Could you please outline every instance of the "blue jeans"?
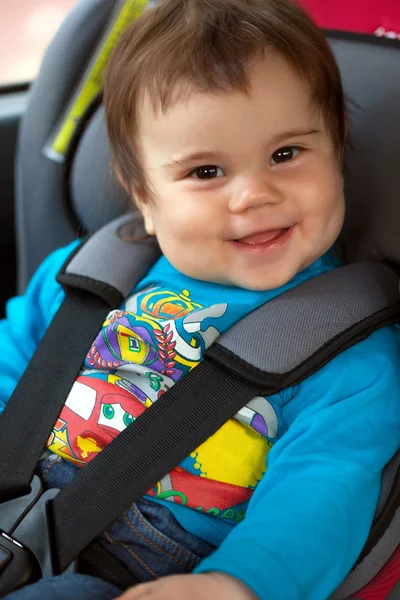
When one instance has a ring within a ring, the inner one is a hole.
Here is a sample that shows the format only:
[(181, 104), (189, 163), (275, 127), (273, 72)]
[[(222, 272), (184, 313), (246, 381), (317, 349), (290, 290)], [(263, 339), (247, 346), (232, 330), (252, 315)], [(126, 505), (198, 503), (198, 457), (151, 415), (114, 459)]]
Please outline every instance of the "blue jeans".
[[(117, 558), (141, 582), (150, 581), (166, 575), (190, 573), (204, 557), (208, 556), (214, 549), (212, 545), (189, 533), (180, 526), (170, 511), (163, 505), (146, 499), (142, 499), (122, 514), (112, 525), (107, 528), (99, 538), (103, 546)], [(89, 576), (78, 574), (71, 574), (40, 581), (6, 597), (10, 600), (96, 600), (107, 600), (116, 597), (122, 592), (110, 584)], [(52, 455), (42, 459), (39, 465), (39, 472), (47, 488), (61, 487), (72, 480), (78, 469), (71, 464)]]
[(68, 574), (44, 579), (35, 584), (27, 586), (7, 596), (5, 600), (108, 600), (112, 600), (118, 597), (122, 592), (116, 587), (97, 578), (79, 574)]

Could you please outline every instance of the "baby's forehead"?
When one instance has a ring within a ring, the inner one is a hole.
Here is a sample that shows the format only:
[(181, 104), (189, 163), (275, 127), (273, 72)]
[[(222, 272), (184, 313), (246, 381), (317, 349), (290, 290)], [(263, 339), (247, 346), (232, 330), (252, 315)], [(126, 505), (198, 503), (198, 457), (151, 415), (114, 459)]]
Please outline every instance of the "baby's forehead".
[[(228, 101), (230, 96), (241, 94), (250, 96), (261, 83), (265, 84), (264, 92), (276, 88), (281, 88), (283, 82), (302, 90), (305, 94), (314, 95), (308, 83), (304, 78), (285, 57), (273, 50), (268, 50), (262, 54), (249, 59), (243, 79), (239, 79), (234, 83), (220, 79), (222, 81), (205, 83), (203, 78), (196, 79), (193, 75), (190, 80), (179, 76), (175, 78), (172, 74), (169, 79), (153, 77), (148, 81), (144, 78), (145, 82), (138, 95), (138, 106), (141, 111), (153, 112), (155, 117), (166, 113), (169, 109), (178, 104), (184, 105), (190, 102), (192, 96)], [(218, 68), (214, 64), (212, 69)]]
[(208, 143), (217, 137), (219, 145), (238, 143), (246, 134), (256, 140), (262, 135), (265, 139), (287, 130), (299, 131), (322, 126), (320, 112), (315, 110), (310, 89), (304, 81), (284, 59), (268, 57), (252, 66), (248, 76), (248, 86), (244, 89), (199, 90), (196, 86), (178, 82), (177, 88), (168, 105), (164, 107), (150, 98), (149, 92), (144, 92), (138, 114), (138, 130), (140, 138), (153, 138), (159, 145), (174, 146), (183, 142), (187, 145), (193, 136), (197, 142)]

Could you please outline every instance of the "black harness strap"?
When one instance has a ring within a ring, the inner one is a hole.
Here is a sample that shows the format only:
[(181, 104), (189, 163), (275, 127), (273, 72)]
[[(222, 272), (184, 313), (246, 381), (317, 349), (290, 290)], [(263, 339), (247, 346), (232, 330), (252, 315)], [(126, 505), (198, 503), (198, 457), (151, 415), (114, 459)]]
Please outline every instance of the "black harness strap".
[(58, 560), (57, 568), (61, 573), (86, 546), (129, 507), (211, 435), (248, 402), (260, 393), (260, 386), (229, 371), (206, 356), (200, 364), (177, 383), (121, 433), (64, 488), (51, 503), (51, 515), (55, 530), (55, 544)]
[(130, 571), (110, 552), (102, 545), (100, 540), (95, 540), (79, 555), (77, 563), (77, 572), (85, 574), (105, 580), (113, 584), (123, 590), (140, 583)]
[[(44, 336), (0, 418), (0, 457), (8, 457), (2, 461), (0, 472), (0, 503), (28, 493), (37, 462), (46, 445), (50, 433), (74, 381), (78, 374), (85, 356), (111, 307), (106, 301), (88, 292), (80, 290), (67, 290), (65, 299)], [(68, 354), (64, 353), (67, 347)]]

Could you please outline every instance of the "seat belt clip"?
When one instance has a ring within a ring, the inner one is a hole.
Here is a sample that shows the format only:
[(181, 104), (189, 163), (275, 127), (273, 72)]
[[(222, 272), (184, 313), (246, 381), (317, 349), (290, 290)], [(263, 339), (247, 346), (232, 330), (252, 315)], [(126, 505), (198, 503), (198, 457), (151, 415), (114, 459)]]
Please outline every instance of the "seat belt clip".
[(41, 577), (41, 569), (38, 561), (31, 550), (0, 529), (0, 598), (23, 586), (36, 581)]
[(32, 480), (29, 493), (23, 496), (12, 499), (0, 504), (0, 598), (23, 586), (37, 581), (42, 578), (51, 576), (55, 574), (51, 539), (51, 529), (49, 525), (49, 504), (59, 491), (58, 489), (51, 489), (44, 491), (42, 483), (39, 477), (35, 475)]

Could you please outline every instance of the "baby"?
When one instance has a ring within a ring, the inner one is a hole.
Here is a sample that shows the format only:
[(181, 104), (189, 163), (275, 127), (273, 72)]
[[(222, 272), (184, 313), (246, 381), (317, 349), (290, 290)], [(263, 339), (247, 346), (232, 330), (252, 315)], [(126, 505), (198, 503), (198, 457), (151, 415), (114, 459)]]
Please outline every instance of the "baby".
[[(339, 71), (325, 38), (302, 11), (287, 0), (163, 0), (133, 24), (118, 43), (108, 69), (105, 84), (105, 111), (115, 173), (142, 213), (146, 232), (157, 240), (163, 255), (120, 306), (109, 315), (89, 352), (59, 419), (64, 425), (63, 445), (59, 443), (59, 423), (38, 468), (49, 487), (64, 485), (109, 442), (198, 363), (216, 338), (248, 313), (300, 283), (340, 266), (331, 249), (340, 232), (344, 217), (342, 162), (346, 132), (344, 100)], [(238, 600), (326, 600), (355, 564), (368, 535), (379, 495), (381, 471), (397, 449), (400, 405), (400, 359), (395, 327), (385, 327), (342, 353), (301, 384), (269, 397), (256, 397), (104, 532), (101, 541), (142, 583), (126, 591), (120, 598)], [(71, 245), (52, 254), (38, 270), (24, 298), (15, 299), (27, 322), (50, 321), (64, 295), (54, 276), (72, 249)], [(40, 598), (109, 599), (122, 592), (106, 582), (75, 574), (40, 582), (9, 596), (16, 600)], [(104, 400), (88, 444), (87, 423), (79, 416), (88, 388), (115, 400)], [(0, 328), (0, 344), (3, 348), (21, 343), (12, 325), (10, 306), (7, 324)], [(0, 382), (0, 402), (5, 403), (14, 384)]]

